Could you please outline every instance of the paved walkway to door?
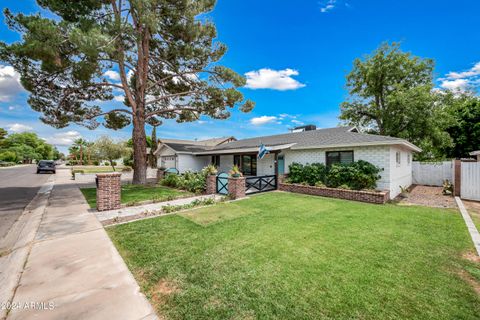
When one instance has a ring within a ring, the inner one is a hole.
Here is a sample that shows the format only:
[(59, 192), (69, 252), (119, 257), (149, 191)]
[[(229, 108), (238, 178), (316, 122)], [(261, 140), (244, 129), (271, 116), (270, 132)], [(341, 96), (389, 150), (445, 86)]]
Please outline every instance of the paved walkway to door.
[[(12, 305), (21, 307), (12, 309), (6, 319), (153, 319), (157, 319), (153, 309), (145, 297), (140, 291), (138, 285), (100, 223), (89, 208), (76, 184), (70, 180), (70, 170), (58, 169), (53, 190), (32, 243), (25, 266), (13, 298)], [(38, 305), (25, 309), (25, 302), (31, 306), (32, 301)]]

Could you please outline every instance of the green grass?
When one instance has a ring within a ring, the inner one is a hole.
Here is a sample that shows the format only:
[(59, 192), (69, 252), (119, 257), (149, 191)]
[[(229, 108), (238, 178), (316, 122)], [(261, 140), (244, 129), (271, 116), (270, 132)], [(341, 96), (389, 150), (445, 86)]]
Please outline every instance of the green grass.
[[(110, 166), (76, 166), (72, 168), (72, 170), (77, 171), (83, 171), (83, 173), (88, 174), (93, 173), (97, 173), (114, 172), (113, 168)], [(124, 167), (125, 166), (115, 166), (115, 171), (121, 172)]]
[[(161, 202), (162, 201), (172, 200), (176, 198), (192, 195), (191, 193), (159, 185), (151, 186), (135, 185), (129, 184), (127, 185), (122, 185), (121, 200), (122, 204), (132, 205), (144, 201), (148, 201), (148, 200)], [(96, 208), (96, 188), (82, 188), (81, 190), (91, 208)]]
[(188, 214), (166, 216), (108, 228), (108, 232), (147, 296), (161, 315), (173, 319), (478, 319), (480, 314), (480, 298), (471, 286), (460, 274), (467, 274), (474, 279), (480, 274), (479, 264), (465, 259), (462, 255), (474, 249), (461, 217), (456, 211), (421, 207), (384, 206), (276, 192), (260, 195), (244, 200), (195, 210)]

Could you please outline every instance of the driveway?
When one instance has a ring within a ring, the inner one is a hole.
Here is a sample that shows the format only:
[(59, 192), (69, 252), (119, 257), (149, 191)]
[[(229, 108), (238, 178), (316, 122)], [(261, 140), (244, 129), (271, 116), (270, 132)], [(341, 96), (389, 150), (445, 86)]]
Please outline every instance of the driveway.
[(28, 165), (24, 166), (11, 168), (5, 168), (0, 170), (0, 240), (5, 236), (10, 228), (22, 213), (24, 209), (35, 196), (41, 186), (47, 181), (51, 174), (36, 174), (36, 165)]

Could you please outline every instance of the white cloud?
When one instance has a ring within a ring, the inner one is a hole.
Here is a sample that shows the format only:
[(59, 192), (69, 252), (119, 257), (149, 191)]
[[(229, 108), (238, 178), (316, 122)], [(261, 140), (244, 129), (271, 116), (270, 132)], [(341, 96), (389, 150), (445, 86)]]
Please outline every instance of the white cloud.
[(445, 89), (455, 91), (466, 91), (467, 87), (468, 89), (469, 81), (465, 79), (456, 79), (454, 80), (443, 80), (440, 86)]
[(475, 76), (480, 75), (480, 62), (477, 62), (472, 68), (466, 71), (460, 72), (451, 72), (447, 74), (447, 78), (454, 79), (467, 78)]
[(13, 123), (15, 124), (11, 124), (8, 128), (9, 131), (16, 133), (22, 132), (31, 131), (33, 128), (29, 126), (17, 123)]
[(111, 70), (109, 70), (104, 73), (104, 76), (110, 79), (115, 81), (119, 81), (120, 79), (120, 74), (118, 72)]
[(4, 102), (11, 101), (14, 97), (17, 94), (24, 90), (20, 83), (20, 74), (15, 71), (13, 67), (4, 65), (0, 65), (0, 102)]
[(60, 132), (56, 133), (52, 136), (45, 139), (47, 143), (57, 146), (70, 146), (74, 141), (75, 140), (82, 137), (80, 133), (77, 131), (72, 130), (70, 131), (64, 132)]
[(119, 95), (121, 96), (114, 96), (114, 100), (120, 102), (124, 102), (125, 98), (123, 95)]
[(283, 114), (279, 114), (278, 117), (280, 119), (285, 119), (287, 118), (294, 119), (298, 117), (295, 115), (285, 114), (287, 113), (281, 113)]
[(337, 0), (329, 0), (327, 1), (323, 1), (320, 3), (321, 5), (320, 11), (323, 13), (329, 12), (330, 10), (334, 9), (336, 4)]
[(264, 68), (256, 71), (252, 71), (245, 73), (247, 80), (246, 88), (255, 89), (271, 89), (283, 91), (286, 90), (293, 90), (301, 88), (305, 86), (305, 85), (294, 79), (291, 77), (299, 75), (299, 71), (287, 68), (283, 70), (275, 70)]
[(480, 62), (477, 62), (474, 66), (467, 70), (466, 71), (456, 72), (453, 71), (448, 73), (445, 77), (439, 79), (441, 88), (453, 91), (462, 92), (466, 91), (471, 90), (480, 85)]
[(15, 109), (15, 106), (9, 106), (8, 109), (9, 110), (11, 111)]
[(291, 122), (297, 125), (304, 125), (304, 122), (294, 119), (292, 120), (291, 121)]
[(250, 118), (250, 123), (254, 125), (263, 125), (265, 124), (274, 122), (278, 120), (279, 119), (275, 116), (261, 116), (259, 117), (255, 117), (251, 119)]

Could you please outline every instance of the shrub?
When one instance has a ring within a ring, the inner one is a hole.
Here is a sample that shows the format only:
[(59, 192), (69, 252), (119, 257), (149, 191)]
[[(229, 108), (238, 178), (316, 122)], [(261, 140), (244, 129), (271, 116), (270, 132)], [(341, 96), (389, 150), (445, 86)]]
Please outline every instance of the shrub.
[(131, 172), (132, 170), (132, 168), (128, 166), (127, 166), (123, 168), (122, 167), (122, 172)]
[(296, 163), (292, 163), (289, 167), (289, 173), (287, 183), (297, 183), (305, 185), (318, 186), (326, 186), (335, 188), (352, 189), (356, 190), (367, 189), (374, 189), (376, 185), (376, 181), (381, 177), (379, 175), (380, 169), (366, 161), (361, 160), (348, 164), (335, 164), (328, 168), (323, 164), (317, 163), (304, 165)]
[(123, 158), (123, 164), (126, 166), (133, 167), (133, 159), (129, 158)]
[(103, 165), (106, 166), (110, 166), (110, 162), (106, 161), (106, 163), (105, 161)]
[(93, 163), (96, 167), (97, 166), (100, 164), (98, 160), (94, 160)]
[(112, 161), (111, 164), (113, 166), (117, 166), (117, 162), (116, 161)]
[(361, 160), (348, 164), (340, 164), (332, 165), (325, 178), (325, 184), (330, 187), (338, 187), (345, 185), (354, 190), (369, 189), (374, 189), (376, 186), (376, 182), (380, 177), (379, 173), (380, 169), (368, 162)]
[(168, 174), (161, 180), (161, 184), (165, 186), (168, 186), (174, 188), (179, 188), (179, 176), (178, 176), (174, 174)]
[(289, 166), (289, 170), (288, 181), (291, 183), (305, 183), (309, 185), (314, 186), (318, 182), (323, 182), (327, 173), (327, 169), (325, 165), (320, 163), (316, 163), (303, 165), (298, 163), (293, 163)]
[(7, 150), (8, 151), (2, 151), (0, 154), (0, 161), (8, 162), (12, 162), (12, 163), (16, 161), (17, 160), (17, 156), (15, 152)]
[(202, 193), (206, 188), (206, 176), (208, 175), (208, 171), (209, 170), (205, 169), (200, 172), (186, 172), (182, 175), (178, 175), (171, 173), (166, 175), (164, 179), (162, 179), (160, 183), (165, 186), (186, 190), (190, 192), (197, 193)]

